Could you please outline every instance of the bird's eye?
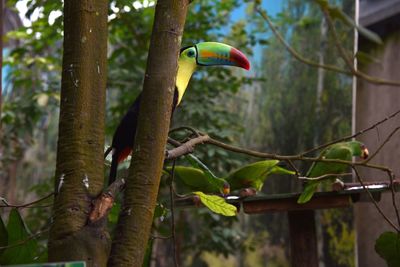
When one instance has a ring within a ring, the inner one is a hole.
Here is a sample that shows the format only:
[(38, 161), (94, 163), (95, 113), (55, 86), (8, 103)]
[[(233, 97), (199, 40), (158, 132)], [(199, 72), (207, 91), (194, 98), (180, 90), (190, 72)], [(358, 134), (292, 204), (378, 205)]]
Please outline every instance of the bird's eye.
[(193, 50), (189, 50), (187, 54), (188, 57), (194, 57), (195, 56), (195, 52)]

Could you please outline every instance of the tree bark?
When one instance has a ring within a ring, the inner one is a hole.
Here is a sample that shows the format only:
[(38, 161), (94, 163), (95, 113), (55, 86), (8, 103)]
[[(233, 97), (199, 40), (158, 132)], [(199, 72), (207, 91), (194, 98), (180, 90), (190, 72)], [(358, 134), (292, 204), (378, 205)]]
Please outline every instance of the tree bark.
[(106, 77), (107, 71), (106, 65), (107, 59), (107, 24), (108, 0), (65, 0), (64, 5), (64, 43), (60, 115), (55, 186), (56, 195), (53, 210), (53, 223), (51, 227), (49, 241), (49, 261), (60, 261), (85, 260), (88, 266), (106, 266), (110, 245), (109, 236), (102, 223), (94, 225), (87, 225), (88, 215), (92, 205), (91, 201), (99, 195), (103, 187), (104, 177), (103, 163)]
[(152, 223), (154, 209), (158, 192), (160, 177), (164, 159), (165, 149), (170, 122), (173, 95), (175, 88), (175, 82), (177, 67), (177, 61), (189, 0), (160, 0), (157, 2), (154, 22), (141, 102), (139, 119), (133, 156), (127, 180), (123, 206), (120, 215), (116, 230), (115, 239), (113, 243), (109, 262), (109, 266), (142, 266), (143, 260)]
[[(2, 109), (2, 90), (3, 86), (2, 81), (2, 77), (3, 57), (3, 40), (4, 20), (4, 0), (0, 0), (0, 117), (1, 119)], [(1, 121), (0, 119), (0, 137), (2, 137)]]

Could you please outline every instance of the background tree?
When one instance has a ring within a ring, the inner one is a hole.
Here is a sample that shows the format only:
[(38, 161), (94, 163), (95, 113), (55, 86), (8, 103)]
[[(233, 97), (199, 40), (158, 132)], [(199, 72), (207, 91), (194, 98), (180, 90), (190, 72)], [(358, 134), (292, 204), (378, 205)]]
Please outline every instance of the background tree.
[(49, 238), (49, 261), (58, 261), (85, 260), (89, 266), (105, 266), (108, 257), (109, 245), (109, 237), (102, 224), (98, 225), (88, 225), (88, 215), (92, 208), (92, 200), (98, 196), (103, 186), (103, 171), (104, 121), (107, 51), (107, 17), (108, 1), (97, 1), (93, 3), (72, 0), (64, 2), (64, 33), (61, 100), (57, 152), (56, 177), (54, 186), (55, 196), (53, 211), (53, 222), (51, 226)]
[[(193, 78), (184, 100), (174, 116), (173, 127), (185, 125), (193, 126), (226, 142), (231, 142), (255, 149), (283, 154), (293, 154), (350, 132), (350, 78), (326, 72), (322, 84), (318, 84), (318, 72), (294, 60), (270, 33), (256, 34), (265, 31), (265, 22), (254, 11), (251, 4), (247, 5), (248, 16), (241, 20), (233, 20), (232, 15), (236, 9), (244, 5), (239, 1), (220, 1), (203, 0), (193, 2), (190, 6), (183, 39), (183, 45), (212, 40), (227, 42), (249, 53), (258, 44), (263, 43), (263, 59), (256, 53), (256, 77), (251, 79), (229, 69), (210, 68), (201, 70)], [(14, 50), (5, 62), (16, 70), (9, 74), (14, 88), (6, 91), (3, 121), (9, 134), (2, 141), (8, 145), (9, 159), (19, 161), (16, 175), (19, 179), (17, 187), (21, 195), (25, 195), (24, 184), (35, 185), (30, 196), (43, 195), (52, 189), (55, 160), (56, 130), (59, 100), (62, 17), (50, 16), (62, 8), (61, 3), (35, 0), (28, 3), (28, 17), (38, 11), (41, 15), (31, 26), (9, 34), (9, 38), (18, 39), (23, 45)], [(217, 267), (216, 255), (230, 256), (245, 248), (251, 249), (241, 254), (242, 265), (256, 266), (265, 260), (287, 266), (288, 251), (284, 249), (288, 238), (286, 225), (281, 223), (286, 219), (275, 214), (251, 219), (252, 223), (241, 223), (250, 220), (245, 216), (239, 225), (236, 220), (226, 219), (202, 210), (185, 211), (178, 212), (176, 225), (179, 257), (182, 264), (191, 265), (207, 262)], [(109, 30), (109, 42), (106, 121), (106, 144), (110, 142), (112, 133), (123, 114), (141, 89), (154, 14), (153, 1), (111, 1), (108, 12)], [(321, 32), (321, 12), (312, 1), (291, 1), (285, 1), (282, 11), (274, 20), (280, 31), (294, 48), (316, 61), (322, 56), (325, 62), (343, 64), (337, 61), (331, 39)], [(335, 211), (320, 213), (321, 224), (326, 225), (324, 237), (324, 261), (347, 266), (353, 264), (351, 253), (354, 233), (351, 226), (351, 214)], [(201, 147), (194, 152), (217, 174), (223, 174), (251, 159), (210, 147)], [(300, 190), (300, 184), (290, 178), (277, 180), (271, 179), (266, 182), (266, 193), (288, 192)], [(49, 211), (44, 209), (33, 209), (25, 212), (28, 224), (35, 231), (48, 224)], [(172, 248), (169, 240), (156, 239), (152, 249), (157, 258), (169, 256)], [(170, 232), (168, 212), (162, 219), (155, 219), (154, 236), (168, 236)], [(163, 179), (159, 202), (168, 207), (168, 183)], [(343, 33), (341, 41), (351, 51), (352, 30), (339, 28)], [(333, 1), (342, 7), (348, 14), (352, 14), (352, 1)], [(111, 227), (115, 226), (115, 213), (113, 210)], [(321, 51), (321, 43), (325, 37), (327, 44)], [(317, 88), (323, 88), (319, 98), (316, 93)], [(171, 262), (164, 260), (164, 266), (172, 266)], [(308, 164), (302, 164), (300, 169), (305, 170)], [(316, 115), (320, 104), (320, 118)], [(183, 160), (179, 160), (179, 164), (188, 164)], [(316, 124), (321, 131), (316, 134)], [(14, 1), (9, 4), (14, 5), (21, 1)], [(328, 120), (331, 125), (323, 125)]]

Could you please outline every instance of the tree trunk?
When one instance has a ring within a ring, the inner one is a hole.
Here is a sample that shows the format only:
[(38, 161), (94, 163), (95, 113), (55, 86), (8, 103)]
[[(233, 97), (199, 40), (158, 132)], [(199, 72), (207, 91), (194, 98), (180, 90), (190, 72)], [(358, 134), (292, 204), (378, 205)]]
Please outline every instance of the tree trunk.
[[(3, 50), (3, 39), (4, 11), (4, 4), (3, 0), (0, 0), (0, 140), (3, 140), (3, 134), (1, 117), (2, 111), (2, 103), (3, 99), (2, 94), (3, 90), (2, 77), (3, 58), (2, 54)], [(5, 175), (4, 171), (1, 171), (5, 169), (2, 158), (3, 152), (3, 147), (0, 145), (0, 196), (4, 197), (6, 192), (6, 186)], [(3, 212), (0, 212), (0, 216), (1, 214)]]
[[(2, 76), (3, 58), (2, 54), (3, 50), (3, 39), (4, 21), (4, 0), (0, 0), (0, 118), (1, 118), (2, 104), (2, 87), (3, 89), (2, 80)], [(0, 138), (2, 137), (1, 122), (1, 120), (0, 121)]]
[[(325, 70), (322, 68), (318, 68), (317, 88), (316, 91), (316, 119), (314, 135), (314, 147), (316, 147), (320, 142), (322, 138), (321, 134), (322, 123), (320, 114), (322, 111), (322, 98), (325, 80)], [(325, 57), (327, 41), (327, 25), (325, 17), (321, 18), (320, 30), (321, 32), (320, 37), (319, 64), (324, 66), (325, 62)]]
[(65, 0), (64, 5), (64, 44), (60, 115), (56, 170), (55, 189), (56, 194), (53, 211), (53, 223), (51, 227), (49, 241), (49, 261), (60, 261), (85, 260), (88, 266), (106, 266), (110, 245), (109, 236), (101, 223), (94, 225), (87, 225), (88, 215), (91, 208), (91, 201), (102, 191), (104, 179), (103, 160), (104, 140), (105, 102), (107, 47), (107, 24), (108, 0)]
[(152, 223), (154, 209), (158, 192), (160, 177), (164, 160), (165, 148), (170, 122), (173, 93), (175, 89), (175, 82), (177, 67), (177, 61), (189, 0), (158, 0), (156, 7), (155, 17), (144, 83), (135, 145), (124, 196), (124, 201), (117, 226), (115, 238), (113, 242), (109, 266), (142, 266), (143, 260)]

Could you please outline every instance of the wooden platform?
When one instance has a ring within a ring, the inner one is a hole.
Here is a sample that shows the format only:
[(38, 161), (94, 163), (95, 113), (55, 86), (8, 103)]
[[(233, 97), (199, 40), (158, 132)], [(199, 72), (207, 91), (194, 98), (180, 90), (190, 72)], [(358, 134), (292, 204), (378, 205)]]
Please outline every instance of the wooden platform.
[[(310, 201), (304, 204), (298, 204), (297, 201), (300, 193), (277, 194), (271, 195), (259, 195), (243, 198), (232, 196), (228, 197), (228, 202), (236, 206), (240, 210), (249, 215), (274, 212), (287, 212), (288, 216), (291, 253), (291, 267), (318, 267), (318, 261), (317, 237), (315, 227), (315, 210), (320, 209), (345, 208), (350, 206), (354, 203), (361, 202), (370, 202), (371, 198), (366, 190), (358, 183), (349, 183), (344, 186), (345, 190), (326, 192), (317, 192)], [(365, 183), (374, 200), (379, 202), (381, 198), (381, 194), (392, 190), (389, 182), (370, 182)], [(185, 199), (176, 199), (175, 204), (177, 208), (186, 208), (193, 207), (195, 204), (190, 197)], [(393, 188), (397, 193), (400, 189), (400, 180), (393, 181)]]

